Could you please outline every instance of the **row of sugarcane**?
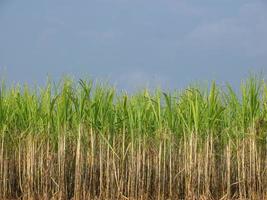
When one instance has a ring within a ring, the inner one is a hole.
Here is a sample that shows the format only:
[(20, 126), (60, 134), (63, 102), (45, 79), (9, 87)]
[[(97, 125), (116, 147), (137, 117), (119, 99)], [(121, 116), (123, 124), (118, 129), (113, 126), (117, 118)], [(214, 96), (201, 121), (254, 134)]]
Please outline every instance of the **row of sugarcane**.
[(67, 78), (56, 84), (49, 82), (41, 88), (24, 86), (7, 86), (2, 81), (0, 93), (0, 199), (169, 199), (267, 199), (267, 86), (263, 79), (252, 76), (241, 84), (240, 91), (236, 93), (230, 84), (223, 88), (213, 82), (206, 88), (194, 85), (180, 91), (166, 91), (159, 89), (154, 91), (144, 90), (131, 94), (117, 91), (109, 85), (82, 80), (77, 83)]

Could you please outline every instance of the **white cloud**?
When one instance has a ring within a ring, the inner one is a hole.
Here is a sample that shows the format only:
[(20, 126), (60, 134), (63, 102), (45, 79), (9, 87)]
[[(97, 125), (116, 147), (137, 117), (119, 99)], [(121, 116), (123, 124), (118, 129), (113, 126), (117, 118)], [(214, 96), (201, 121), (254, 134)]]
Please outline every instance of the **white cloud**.
[(117, 83), (121, 88), (126, 89), (132, 88), (133, 89), (137, 89), (144, 88), (154, 89), (158, 87), (165, 87), (168, 82), (166, 78), (162, 75), (158, 76), (157, 74), (149, 73), (146, 72), (141, 70), (134, 70), (136, 71), (131, 71), (121, 74), (119, 78)]

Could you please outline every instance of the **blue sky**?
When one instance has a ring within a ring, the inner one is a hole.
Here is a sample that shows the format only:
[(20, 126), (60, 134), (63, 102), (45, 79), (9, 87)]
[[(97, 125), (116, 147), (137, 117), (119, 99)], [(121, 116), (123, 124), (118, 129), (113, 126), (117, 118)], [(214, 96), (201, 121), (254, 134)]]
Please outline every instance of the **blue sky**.
[(82, 0), (47, 0), (43, 1), (29, 0), (0, 0), (0, 72), (11, 82), (25, 82), (42, 84), (48, 75), (57, 80), (65, 74), (78, 78), (87, 76), (99, 79), (109, 80), (120, 88), (130, 90), (144, 86), (155, 86), (160, 85), (165, 88), (179, 88), (198, 80), (207, 81), (215, 79), (221, 82), (229, 82), (237, 85), (241, 79), (247, 76), (250, 71), (267, 73), (267, 3), (263, 0), (222, 0), (218, 1), (210, 0)]

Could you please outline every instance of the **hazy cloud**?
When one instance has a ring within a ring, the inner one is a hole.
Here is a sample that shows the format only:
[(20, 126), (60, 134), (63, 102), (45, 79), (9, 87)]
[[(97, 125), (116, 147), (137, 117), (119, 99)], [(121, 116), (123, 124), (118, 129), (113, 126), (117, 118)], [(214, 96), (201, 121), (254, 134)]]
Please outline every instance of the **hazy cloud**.
[(200, 24), (190, 33), (186, 36), (184, 44), (190, 46), (190, 48), (198, 48), (202, 50), (218, 50), (218, 49), (237, 53), (248, 57), (252, 56), (257, 57), (267, 56), (267, 9), (266, 4), (259, 2), (252, 3), (247, 3), (241, 6), (236, 15), (231, 17), (226, 17), (214, 22), (209, 22)]
[(238, 80), (252, 68), (256, 71), (267, 70), (267, 6), (265, 0), (225, 0), (221, 1), (207, 0), (203, 1), (195, 0), (94, 0), (90, 1), (84, 0), (75, 1), (67, 0), (50, 0), (39, 2), (32, 0), (21, 1), (17, 0), (6, 1), (0, 5), (0, 67), (6, 66), (6, 70), (10, 79), (18, 81), (33, 80), (37, 81), (45, 79), (47, 74), (53, 77), (59, 77), (63, 74), (73, 74), (78, 77), (88, 74), (94, 77), (107, 78), (115, 82), (122, 88), (134, 88), (146, 85), (168, 87), (179, 87), (195, 80), (206, 80), (217, 79), (223, 81)]

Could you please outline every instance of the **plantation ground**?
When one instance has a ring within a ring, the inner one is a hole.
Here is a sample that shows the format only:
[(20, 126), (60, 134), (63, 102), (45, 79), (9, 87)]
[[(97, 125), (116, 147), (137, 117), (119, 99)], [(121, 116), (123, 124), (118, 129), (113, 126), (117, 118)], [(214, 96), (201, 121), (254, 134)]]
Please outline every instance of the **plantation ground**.
[(47, 83), (46, 87), (34, 90), (19, 86), (8, 88), (2, 83), (0, 97), (0, 199), (158, 199), (267, 199), (267, 86), (264, 81), (251, 76), (246, 82), (242, 83), (240, 93), (236, 93), (229, 85), (225, 90), (221, 88), (213, 82), (208, 89), (196, 86), (172, 93), (160, 90), (152, 92), (144, 90), (131, 95), (116, 92), (115, 89), (106, 85), (94, 84), (90, 81), (80, 81), (76, 83), (66, 79), (57, 85)]

